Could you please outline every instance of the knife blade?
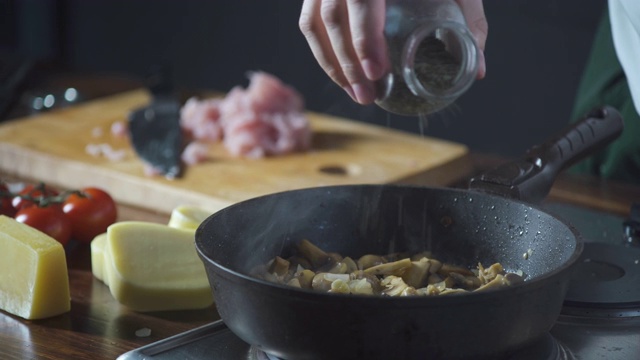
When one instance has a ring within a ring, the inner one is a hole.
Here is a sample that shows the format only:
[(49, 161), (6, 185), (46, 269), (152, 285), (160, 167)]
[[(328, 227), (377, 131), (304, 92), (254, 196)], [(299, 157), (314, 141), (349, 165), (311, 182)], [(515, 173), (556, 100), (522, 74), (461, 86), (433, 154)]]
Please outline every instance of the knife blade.
[(170, 179), (180, 177), (182, 170), (181, 162), (182, 138), (182, 132), (180, 126), (180, 112), (181, 106), (177, 98), (173, 93), (172, 88), (169, 84), (168, 77), (165, 70), (155, 73), (148, 78), (148, 86), (152, 96), (151, 102), (146, 106), (133, 110), (130, 114), (128, 120), (129, 135), (134, 149), (138, 155), (156, 171)]

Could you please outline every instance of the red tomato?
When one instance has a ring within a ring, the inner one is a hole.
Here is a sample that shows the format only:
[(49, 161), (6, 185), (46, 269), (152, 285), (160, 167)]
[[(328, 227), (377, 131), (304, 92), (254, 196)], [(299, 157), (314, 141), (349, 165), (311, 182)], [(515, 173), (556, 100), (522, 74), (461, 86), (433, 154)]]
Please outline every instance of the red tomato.
[(56, 196), (60, 193), (55, 189), (47, 185), (41, 184), (36, 185), (30, 184), (24, 187), (17, 195), (13, 197), (12, 202), (13, 207), (18, 211), (23, 208), (28, 207), (34, 205), (34, 201), (23, 198), (23, 196), (29, 196), (38, 201), (43, 198)]
[(8, 187), (4, 184), (0, 184), (0, 215), (5, 215), (11, 217), (15, 217), (16, 210), (12, 204), (12, 199), (13, 195), (9, 191)]
[(72, 231), (72, 238), (80, 242), (89, 243), (98, 235), (105, 232), (108, 226), (114, 223), (117, 218), (117, 208), (115, 202), (107, 192), (98, 188), (89, 187), (82, 189), (80, 195), (75, 193), (69, 195), (63, 204), (63, 210), (68, 219), (71, 221)]
[(71, 224), (59, 206), (48, 206), (44, 207), (34, 206), (29, 206), (21, 209), (16, 213), (15, 219), (18, 221), (28, 225), (45, 233), (58, 241), (63, 245), (67, 244), (71, 235)]

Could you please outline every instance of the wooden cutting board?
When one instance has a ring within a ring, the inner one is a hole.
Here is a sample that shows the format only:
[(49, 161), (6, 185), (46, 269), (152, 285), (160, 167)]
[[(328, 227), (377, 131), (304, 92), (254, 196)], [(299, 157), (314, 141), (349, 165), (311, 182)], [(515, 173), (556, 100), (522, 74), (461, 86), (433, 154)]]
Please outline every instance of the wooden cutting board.
[[(131, 110), (148, 103), (149, 95), (142, 89), (31, 117), (13, 120), (0, 125), (0, 170), (6, 174), (42, 181), (61, 188), (72, 189), (88, 186), (104, 187), (121, 203), (167, 213), (180, 204), (199, 205), (214, 211), (233, 203), (260, 195), (292, 189), (329, 185), (368, 183), (389, 183), (420, 179), (421, 183), (434, 186), (445, 185), (456, 176), (455, 171), (439, 172), (435, 170), (466, 156), (468, 150), (464, 145), (427, 137), (422, 137), (350, 120), (313, 113), (308, 114), (313, 132), (312, 148), (309, 152), (257, 160), (230, 158), (222, 144), (211, 146), (208, 162), (188, 167), (181, 178), (172, 180), (161, 177), (147, 177), (143, 171), (143, 165), (126, 138), (119, 138), (111, 134), (110, 127), (115, 121), (124, 121)], [(89, 144), (106, 144), (117, 150), (124, 150), (125, 156), (121, 161), (113, 161), (103, 156), (90, 155), (85, 149)]]

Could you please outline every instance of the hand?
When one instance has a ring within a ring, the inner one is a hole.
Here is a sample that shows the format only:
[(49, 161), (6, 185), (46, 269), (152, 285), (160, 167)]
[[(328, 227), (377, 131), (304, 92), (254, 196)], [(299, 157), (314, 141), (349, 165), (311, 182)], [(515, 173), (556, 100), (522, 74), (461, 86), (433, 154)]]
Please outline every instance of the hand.
[(485, 77), (486, 73), (486, 65), (484, 53), (488, 32), (488, 24), (485, 15), (482, 0), (456, 0), (461, 9), (467, 23), (467, 25), (473, 36), (480, 50), (479, 57), (479, 62), (477, 79), (481, 79)]
[[(345, 90), (353, 100), (361, 104), (371, 104), (375, 99), (375, 91), (374, 82), (386, 74), (390, 66), (389, 61), (386, 56), (386, 43), (383, 35), (385, 19), (385, 0), (304, 0), (299, 21), (300, 28), (318, 62), (331, 79)], [(484, 51), (488, 30), (488, 26), (484, 13), (482, 0), (456, 0), (464, 15), (468, 26), (481, 50), (478, 74), (479, 80), (485, 76), (486, 70)]]

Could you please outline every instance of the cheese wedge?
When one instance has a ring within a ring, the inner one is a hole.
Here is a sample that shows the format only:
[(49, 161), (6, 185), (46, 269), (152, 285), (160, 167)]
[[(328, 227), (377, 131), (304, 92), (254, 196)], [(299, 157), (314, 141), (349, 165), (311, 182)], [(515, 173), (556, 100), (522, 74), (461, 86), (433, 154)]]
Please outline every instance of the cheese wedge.
[(193, 230), (175, 228), (160, 224), (136, 221), (125, 221), (113, 224), (108, 228), (104, 253), (106, 262), (104, 278), (107, 278), (112, 295), (122, 304), (134, 310), (143, 312), (149, 311), (182, 310), (204, 308), (213, 304), (213, 298), (204, 266), (197, 254)]
[(39, 231), (4, 215), (0, 215), (0, 309), (29, 320), (47, 318), (70, 311), (70, 300), (69, 283), (65, 252), (63, 247), (58, 241)]
[(208, 217), (213, 213), (207, 210), (200, 207), (188, 205), (178, 205), (172, 212), (168, 224), (169, 226), (179, 228), (196, 230), (201, 223)]
[(104, 275), (109, 274), (105, 268), (109, 262), (105, 257), (105, 248), (107, 236), (107, 233), (103, 233), (98, 235), (92, 240), (90, 245), (91, 255), (91, 262), (92, 272), (95, 277), (99, 280), (103, 281), (108, 286), (108, 278)]

